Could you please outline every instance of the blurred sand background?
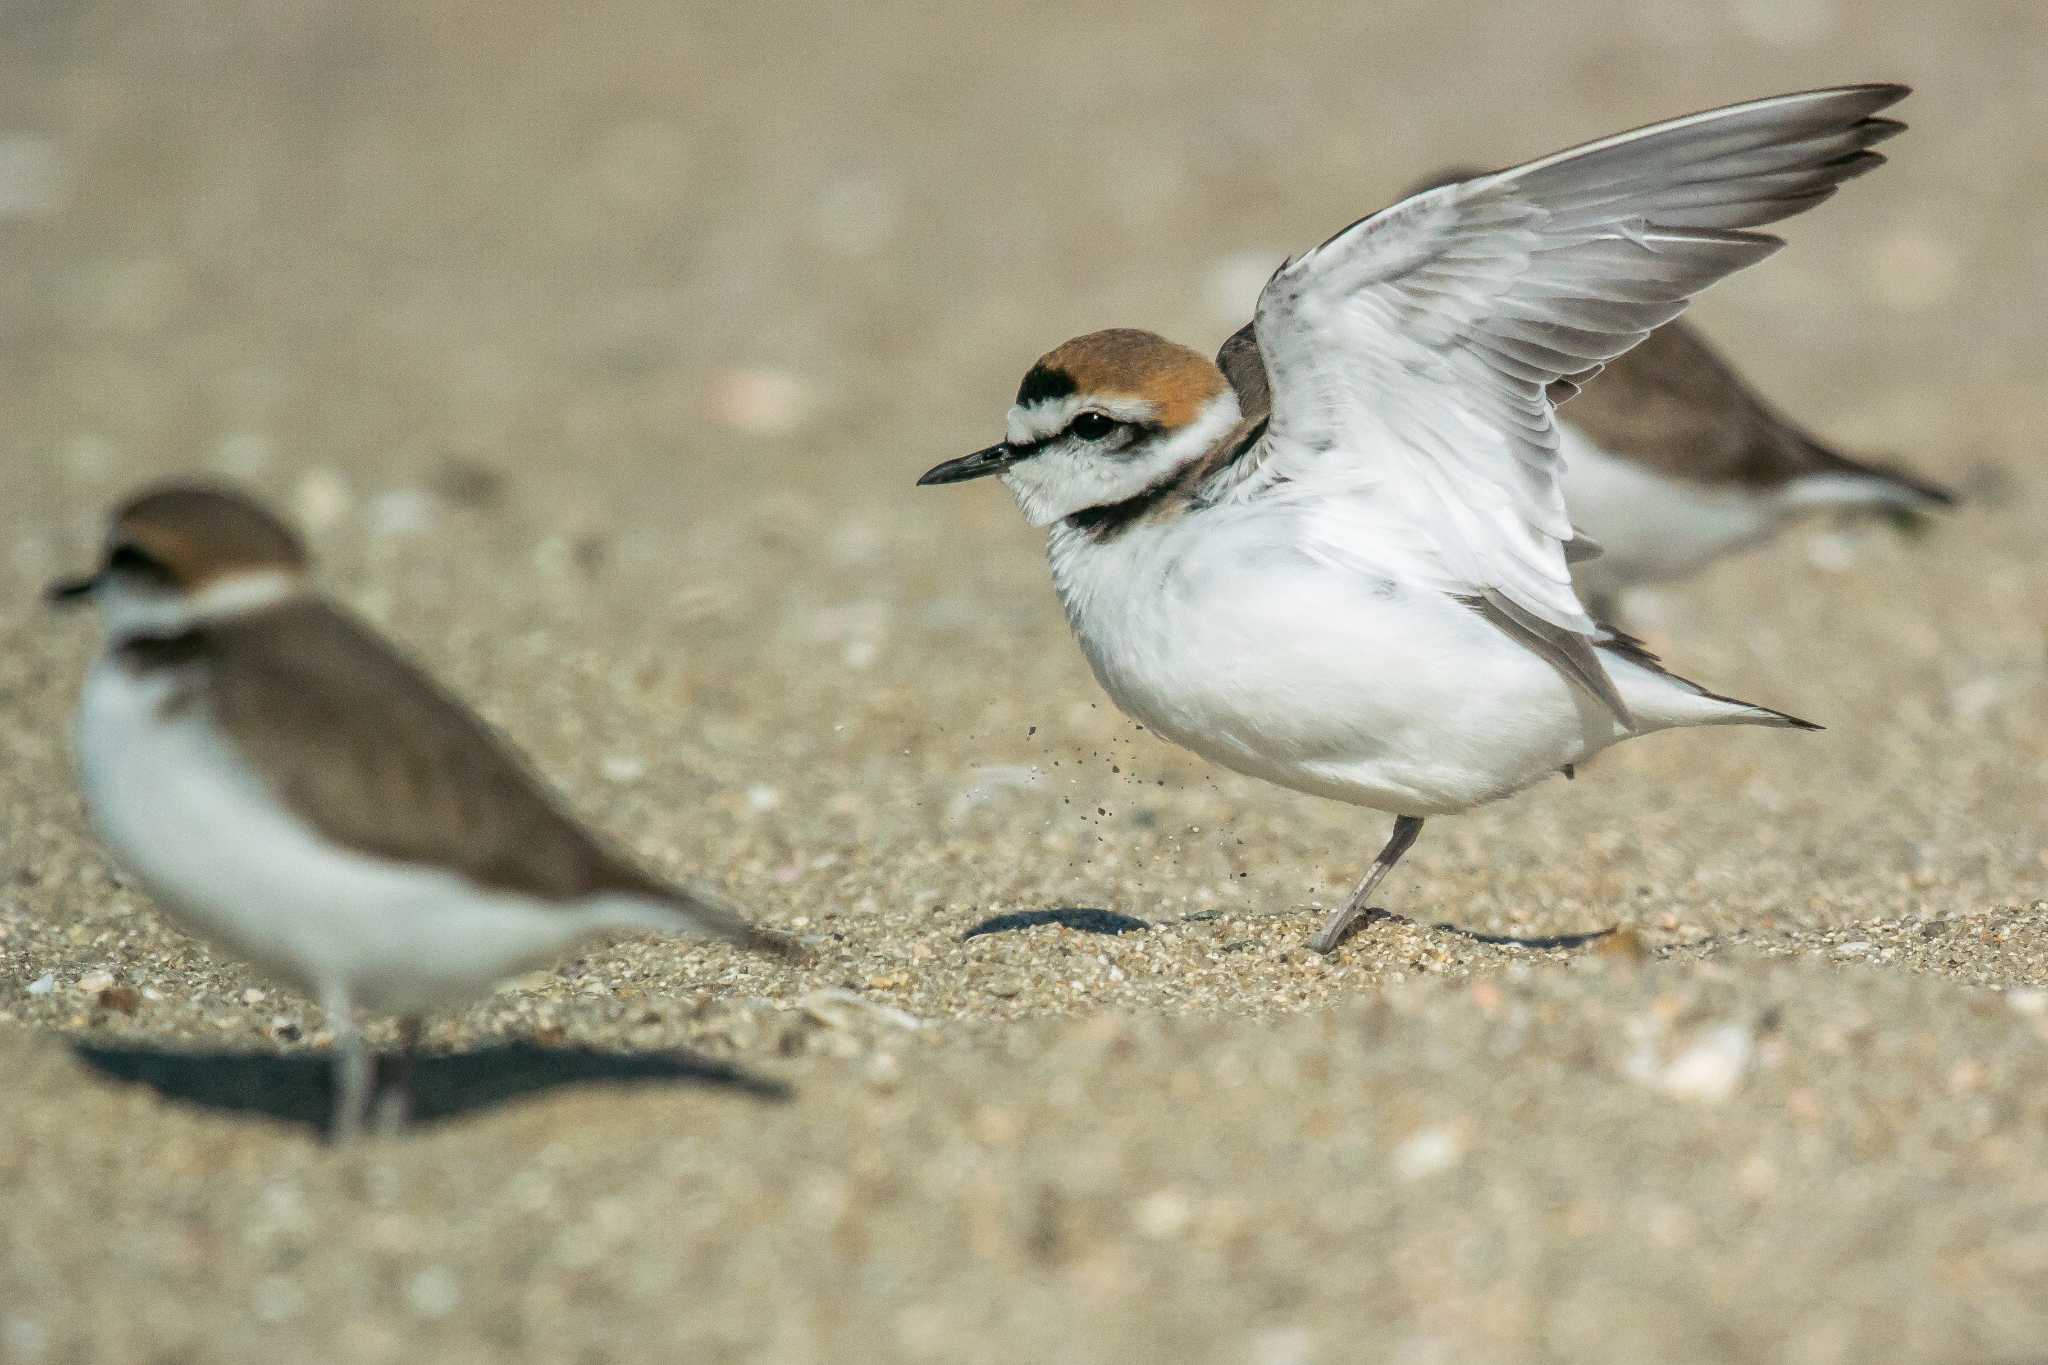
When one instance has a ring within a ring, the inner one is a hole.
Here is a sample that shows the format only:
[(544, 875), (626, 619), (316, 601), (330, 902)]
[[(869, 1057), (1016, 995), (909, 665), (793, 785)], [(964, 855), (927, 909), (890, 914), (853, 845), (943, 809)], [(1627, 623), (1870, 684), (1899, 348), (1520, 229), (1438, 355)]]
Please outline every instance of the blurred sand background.
[[(0, 19), (0, 1359), (15, 1361), (921, 1360), (2032, 1361), (2048, 1337), (2048, 578), (2042, 571), (2048, 11), (2031, 3), (1440, 4), (724, 5), (15, 0)], [(1327, 961), (1297, 947), (1384, 839), (1387, 820), (1206, 769), (1115, 714), (1068, 640), (1032, 533), (998, 487), (913, 491), (926, 466), (989, 441), (1028, 362), (1074, 332), (1127, 323), (1211, 347), (1241, 321), (1269, 268), (1446, 161), (1498, 163), (1730, 99), (1859, 78), (1915, 83), (1891, 166), (1783, 230), (1793, 245), (1696, 311), (1774, 397), (1825, 434), (1959, 484), (1971, 502), (1926, 539), (1820, 524), (1639, 606), (1637, 623), (1680, 671), (1831, 727), (1658, 736), (1503, 805), (1431, 826), (1382, 899), (1415, 923), (1374, 925)], [(196, 469), (243, 479), (302, 517), (337, 589), (500, 723), (584, 809), (665, 869), (706, 874), (819, 951), (797, 970), (690, 945), (635, 942), (532, 975), (432, 1028), (419, 1131), (337, 1154), (316, 1139), (326, 1040), (318, 1011), (167, 929), (85, 835), (65, 735), (92, 631), (39, 609), (41, 583), (88, 560), (105, 506), (144, 480)], [(1108, 936), (1102, 915), (965, 936), (995, 916), (1109, 911), (1152, 927)]]

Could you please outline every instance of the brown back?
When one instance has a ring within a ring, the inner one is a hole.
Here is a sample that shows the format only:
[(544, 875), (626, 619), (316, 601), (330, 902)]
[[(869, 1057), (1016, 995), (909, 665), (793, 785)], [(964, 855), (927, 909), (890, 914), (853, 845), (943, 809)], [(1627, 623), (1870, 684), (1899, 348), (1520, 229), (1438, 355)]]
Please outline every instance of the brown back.
[(337, 843), (385, 858), (447, 867), (483, 886), (558, 900), (612, 890), (669, 899), (677, 894), (581, 827), (497, 733), (364, 626), (327, 602), (308, 597), (262, 613), (205, 625), (170, 640), (135, 640), (123, 652), (132, 667), (173, 669), (183, 684), (178, 704), (201, 706), (276, 796), (299, 817)]
[(1698, 483), (1769, 488), (1811, 473), (1863, 471), (1864, 467), (1822, 445), (1759, 397), (1689, 323), (1681, 319), (1665, 325), (1628, 353), (1609, 363), (1559, 414), (1607, 451), (1672, 477)]

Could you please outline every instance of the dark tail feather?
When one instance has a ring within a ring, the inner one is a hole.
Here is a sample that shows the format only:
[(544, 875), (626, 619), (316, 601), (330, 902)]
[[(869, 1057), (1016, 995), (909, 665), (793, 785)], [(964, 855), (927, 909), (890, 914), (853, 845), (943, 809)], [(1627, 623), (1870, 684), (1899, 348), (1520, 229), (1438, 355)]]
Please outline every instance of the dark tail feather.
[(1741, 710), (1718, 723), (1735, 723), (1818, 731), (1826, 727), (1782, 711), (1715, 692), (1691, 680), (1672, 673), (1642, 640), (1601, 621), (1604, 636), (1597, 642), (1600, 649), (1611, 652), (1637, 665), (1664, 676), (1700, 697)]
[(804, 960), (809, 953), (794, 937), (756, 925), (736, 905), (703, 886), (668, 888), (663, 898), (704, 932), (725, 939), (747, 949), (790, 961)]
[(1745, 707), (1767, 719), (1760, 719), (1753, 723), (1810, 731), (1820, 731), (1826, 728), (1820, 724), (1778, 710), (1753, 703), (1741, 702), (1731, 698), (1723, 698), (1716, 694), (1710, 694), (1721, 700), (1726, 700)]
[(1890, 462), (1858, 459), (1844, 454), (1811, 437), (1802, 434), (1802, 444), (1831, 472), (1863, 479), (1891, 487), (1907, 496), (1883, 507), (1882, 512), (1903, 527), (1924, 528), (1926, 512), (1934, 508), (1951, 508), (1959, 499), (1953, 490)]
[(1959, 500), (1957, 494), (1946, 486), (1927, 480), (1896, 466), (1887, 464), (1871, 466), (1872, 470), (1889, 481), (1908, 489), (1928, 503), (1945, 508), (1955, 506)]

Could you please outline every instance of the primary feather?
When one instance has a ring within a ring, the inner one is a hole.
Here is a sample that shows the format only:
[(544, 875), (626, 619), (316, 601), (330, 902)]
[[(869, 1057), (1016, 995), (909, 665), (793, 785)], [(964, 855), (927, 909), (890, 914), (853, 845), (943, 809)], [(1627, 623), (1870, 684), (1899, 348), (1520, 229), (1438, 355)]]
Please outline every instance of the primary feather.
[(1783, 245), (1777, 238), (1745, 230), (1806, 210), (1882, 159), (1868, 149), (1903, 126), (1874, 116), (1909, 93), (1900, 85), (1862, 85), (1773, 97), (1668, 121), (1417, 195), (1358, 222), (1277, 271), (1260, 297), (1253, 326), (1273, 409), (1265, 436), (1213, 479), (1206, 495), (1218, 499), (1339, 499), (1349, 510), (1330, 535), (1375, 539), (1374, 554), (1400, 556), (1403, 572), (1454, 595), (1482, 599), (1572, 656), (1587, 685), (1614, 706), (1618, 700), (1588, 642), (1604, 635), (1574, 595), (1565, 546), (1571, 539), (1550, 385), (1595, 369), (1679, 314), (1694, 293)]

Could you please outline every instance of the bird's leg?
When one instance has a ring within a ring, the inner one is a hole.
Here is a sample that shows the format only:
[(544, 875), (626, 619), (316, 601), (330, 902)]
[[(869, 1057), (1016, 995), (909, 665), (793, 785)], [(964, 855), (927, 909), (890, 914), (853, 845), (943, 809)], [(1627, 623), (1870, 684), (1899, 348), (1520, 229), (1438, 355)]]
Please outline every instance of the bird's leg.
[(417, 1016), (405, 1016), (398, 1021), (399, 1047), (388, 1082), (380, 1087), (377, 1105), (376, 1126), (379, 1133), (388, 1136), (401, 1132), (410, 1123), (413, 1106), (413, 1084), (416, 1058), (424, 1022)]
[(1310, 949), (1327, 955), (1336, 948), (1354, 923), (1367, 911), (1369, 898), (1387, 873), (1391, 870), (1416, 839), (1423, 825), (1422, 817), (1397, 816), (1391, 836), (1345, 905), (1330, 916), (1308, 943)]
[(363, 1128), (370, 1095), (372, 1060), (362, 1035), (356, 1026), (351, 1002), (345, 989), (336, 986), (323, 993), (322, 1002), (334, 1038), (332, 1056), (333, 1078), (333, 1104), (329, 1138), (337, 1145), (344, 1144), (359, 1136)]

